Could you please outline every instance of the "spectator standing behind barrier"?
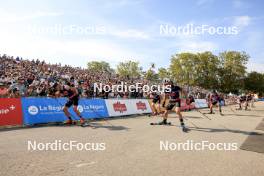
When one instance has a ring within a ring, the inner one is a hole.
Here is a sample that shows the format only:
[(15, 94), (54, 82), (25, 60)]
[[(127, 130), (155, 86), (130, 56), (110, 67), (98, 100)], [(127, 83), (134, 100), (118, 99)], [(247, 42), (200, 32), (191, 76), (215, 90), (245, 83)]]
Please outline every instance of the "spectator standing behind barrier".
[(0, 82), (0, 98), (2, 98), (7, 97), (9, 93), (8, 89), (4, 83)]

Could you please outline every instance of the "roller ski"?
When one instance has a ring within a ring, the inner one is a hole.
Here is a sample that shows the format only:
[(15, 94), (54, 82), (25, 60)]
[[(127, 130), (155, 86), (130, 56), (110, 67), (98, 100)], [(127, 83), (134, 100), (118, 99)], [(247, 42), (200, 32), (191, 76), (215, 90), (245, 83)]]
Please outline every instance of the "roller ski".
[(87, 127), (91, 125), (87, 122), (85, 122), (79, 126), (83, 127)]
[(183, 132), (187, 133), (189, 130), (188, 128), (183, 125), (184, 126), (181, 126)]
[(155, 113), (157, 112), (150, 114), (149, 113), (148, 117), (163, 117), (163, 112), (161, 112)]
[(80, 121), (80, 126), (82, 127), (86, 127), (91, 125), (87, 122), (86, 122), (84, 118), (81, 118)]
[(150, 123), (150, 125), (171, 125), (171, 122), (167, 122), (163, 120), (164, 121), (158, 122)]
[(149, 114), (148, 117), (158, 116), (160, 114), (156, 112), (153, 113)]
[(76, 125), (77, 123), (78, 122), (68, 119), (70, 120), (65, 120), (67, 121), (63, 122), (63, 125), (71, 126), (72, 125)]

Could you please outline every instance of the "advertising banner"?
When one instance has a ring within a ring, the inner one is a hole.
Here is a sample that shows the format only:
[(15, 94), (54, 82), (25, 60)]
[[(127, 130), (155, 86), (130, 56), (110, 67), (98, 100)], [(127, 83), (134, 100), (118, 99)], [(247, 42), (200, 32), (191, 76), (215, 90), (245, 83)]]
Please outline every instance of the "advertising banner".
[(208, 103), (207, 103), (206, 99), (195, 99), (195, 107), (198, 108), (207, 108), (208, 107)]
[(21, 104), (21, 100), (17, 98), (1, 98), (0, 101), (0, 126), (13, 125), (22, 125), (23, 122)]
[(131, 101), (120, 99), (109, 99), (105, 100), (105, 101), (109, 116), (116, 116), (129, 115), (134, 114), (133, 110)]
[(108, 99), (104, 101), (106, 101), (106, 105), (108, 110), (109, 116), (119, 116), (135, 114), (147, 113), (151, 113), (151, 109), (147, 99)]
[(147, 99), (132, 99), (130, 100), (132, 105), (131, 109), (132, 107), (134, 110), (134, 114), (149, 113), (153, 112), (152, 111), (149, 103)]
[[(67, 100), (66, 98), (22, 98), (23, 113), (24, 119), (24, 124), (35, 124), (40, 123), (57, 122), (61, 122), (66, 120), (67, 119), (63, 112), (63, 107)], [(81, 113), (83, 117), (83, 118), (87, 119), (92, 118), (101, 118), (108, 117), (108, 115), (106, 107), (104, 100), (100, 99), (80, 99), (79, 102), (78, 109)], [(73, 120), (79, 120), (79, 118), (74, 112), (72, 106), (71, 108), (70, 106), (69, 111)]]

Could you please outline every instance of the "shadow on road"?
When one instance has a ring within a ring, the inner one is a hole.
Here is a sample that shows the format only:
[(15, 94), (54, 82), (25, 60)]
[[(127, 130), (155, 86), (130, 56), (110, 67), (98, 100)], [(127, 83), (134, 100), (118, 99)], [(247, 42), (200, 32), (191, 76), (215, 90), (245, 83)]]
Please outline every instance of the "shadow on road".
[(260, 133), (249, 131), (236, 130), (228, 129), (222, 129), (210, 128), (194, 127), (189, 127), (192, 131), (196, 131), (207, 132), (212, 133), (223, 132), (238, 133), (246, 135), (262, 135), (264, 134)]
[(129, 128), (122, 126), (118, 126), (111, 124), (113, 123), (108, 122), (107, 121), (108, 125), (104, 125), (100, 123), (92, 122), (88, 124), (90, 124), (91, 125), (86, 127), (90, 128), (89, 127), (93, 129), (101, 128), (105, 128), (109, 130), (116, 131), (124, 130), (127, 131), (129, 130)]
[(252, 115), (253, 114), (248, 115), (236, 114), (228, 114), (224, 113), (224, 115), (229, 116), (240, 116), (253, 117), (262, 117), (264, 116)]
[[(103, 128), (114, 131), (126, 130), (127, 132), (129, 129), (129, 128), (122, 126), (113, 125), (113, 124), (107, 121), (104, 121), (108, 123), (108, 125), (106, 125), (99, 123), (93, 122), (89, 122), (89, 126), (82, 127), (82, 126), (78, 124), (79, 125), (66, 125), (61, 123), (57, 123), (41, 124), (37, 124), (30, 126), (23, 126), (7, 128), (0, 129), (0, 132), (6, 131), (21, 130), (28, 130), (38, 128), (56, 127), (71, 128), (93, 128), (91, 129)], [(103, 122), (102, 120), (99, 121)]]

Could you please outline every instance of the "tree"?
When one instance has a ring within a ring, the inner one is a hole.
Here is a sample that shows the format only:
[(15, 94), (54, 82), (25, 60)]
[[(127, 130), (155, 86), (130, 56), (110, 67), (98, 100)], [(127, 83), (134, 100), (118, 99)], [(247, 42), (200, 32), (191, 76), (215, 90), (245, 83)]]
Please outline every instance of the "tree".
[(114, 71), (110, 66), (110, 64), (104, 61), (90, 61), (92, 62), (88, 62), (87, 66), (89, 70), (91, 70), (93, 72), (101, 72), (103, 71), (107, 72), (111, 73), (109, 72), (114, 72)]
[(180, 84), (185, 85), (195, 85), (196, 75), (197, 70), (195, 68), (196, 64), (198, 59), (196, 54), (190, 53), (181, 53), (172, 56), (171, 61), (170, 68), (169, 68), (172, 75), (173, 80)]
[(259, 73), (255, 72), (252, 72), (248, 74), (244, 81), (245, 85), (245, 90), (250, 91), (256, 93), (260, 93), (258, 94), (263, 95), (264, 93), (264, 74)]
[(150, 67), (144, 74), (144, 77), (145, 79), (150, 81), (153, 82), (157, 82), (158, 80), (158, 76), (154, 69), (155, 69), (155, 65), (156, 64), (152, 63), (151, 62)]
[(139, 66), (139, 62), (129, 61), (125, 62), (120, 62), (117, 66), (117, 72), (120, 76), (128, 78), (138, 78), (141, 74), (141, 68)]
[(150, 81), (153, 82), (157, 82), (158, 80), (158, 74), (153, 70), (149, 69), (144, 75), (145, 79)]
[(197, 55), (198, 59), (195, 67), (196, 73), (196, 78), (195, 82), (197, 85), (206, 89), (217, 89), (218, 85), (218, 71), (220, 62), (217, 56), (212, 54), (211, 52), (207, 51), (208, 52), (198, 53)]
[(150, 69), (155, 69), (156, 66), (155, 63), (151, 63), (150, 65)]
[(170, 74), (168, 70), (162, 67), (158, 69), (158, 75), (159, 79), (163, 80), (165, 78), (170, 78)]
[(219, 54), (220, 63), (219, 74), (219, 78), (221, 91), (225, 92), (226, 93), (230, 92), (237, 93), (244, 88), (244, 79), (246, 75), (246, 65), (248, 61), (249, 57), (245, 52), (230, 51), (226, 51)]

